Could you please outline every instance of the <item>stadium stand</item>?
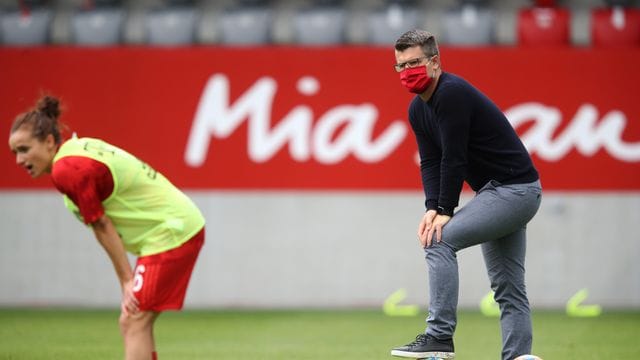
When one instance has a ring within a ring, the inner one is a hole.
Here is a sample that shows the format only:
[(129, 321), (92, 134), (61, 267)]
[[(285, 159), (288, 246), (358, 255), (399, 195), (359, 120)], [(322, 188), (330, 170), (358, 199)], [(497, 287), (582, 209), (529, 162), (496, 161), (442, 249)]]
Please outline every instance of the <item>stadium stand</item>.
[(459, 46), (476, 46), (493, 44), (495, 41), (495, 17), (494, 10), (487, 5), (485, 1), (479, 0), (462, 0), (458, 7), (451, 9), (445, 13), (442, 19), (442, 42), (452, 45)]
[(5, 4), (4, 11), (0, 11), (0, 34), (1, 42), (8, 45), (19, 46), (30, 46), (46, 44), (49, 40), (49, 31), (53, 17), (53, 12), (45, 3), (45, 1), (17, 1), (12, 4)]
[(264, 0), (238, 0), (236, 4), (224, 10), (220, 19), (221, 27), (221, 42), (225, 44), (242, 45), (257, 45), (270, 43), (272, 39), (271, 35), (271, 31), (273, 23), (273, 17), (272, 10), (268, 1)]
[(410, 29), (418, 27), (420, 20), (419, 15), (421, 13), (415, 3), (409, 0), (387, 0), (380, 9), (375, 9), (369, 14), (367, 19), (368, 43), (376, 45), (385, 45), (392, 44), (401, 34)]
[(147, 35), (147, 43), (153, 45), (171, 46), (182, 45), (188, 45), (195, 42), (196, 27), (198, 20), (197, 12), (194, 1), (183, 1), (173, 0), (167, 2), (165, 5), (157, 9), (148, 11), (144, 17), (145, 28)]
[(535, 2), (534, 6), (525, 8), (519, 11), (518, 15), (517, 28), (518, 45), (527, 46), (568, 46), (570, 43), (570, 14), (568, 9), (556, 5), (555, 1), (551, 0), (540, 0)]
[(387, 46), (406, 30), (417, 27), (428, 29), (437, 35), (441, 44), (455, 46), (640, 46), (640, 0), (511, 0), (387, 0), (0, 0), (0, 46), (72, 45), (79, 46), (144, 45), (152, 46), (227, 45), (246, 46), (268, 44), (301, 45), (340, 45), (345, 44)]
[(591, 33), (593, 46), (602, 47), (640, 46), (640, 9), (631, 7), (632, 1), (614, 0), (608, 0), (605, 7), (593, 9), (591, 13)]
[(76, 11), (72, 17), (72, 39), (75, 44), (89, 46), (105, 46), (119, 44), (122, 40), (122, 33), (124, 20), (126, 15), (121, 2), (116, 0), (98, 0), (94, 1), (86, 1), (83, 6)]
[(340, 44), (345, 42), (345, 30), (348, 13), (343, 0), (323, 0), (316, 1), (310, 6), (299, 9), (296, 12), (293, 19), (294, 37), (296, 43), (311, 45), (323, 45)]

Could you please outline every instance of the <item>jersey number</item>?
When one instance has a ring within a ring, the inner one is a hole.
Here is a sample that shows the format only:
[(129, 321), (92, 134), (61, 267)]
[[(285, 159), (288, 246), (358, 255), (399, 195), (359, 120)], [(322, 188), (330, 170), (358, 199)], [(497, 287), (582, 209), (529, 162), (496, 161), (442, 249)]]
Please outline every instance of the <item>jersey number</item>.
[(137, 292), (142, 288), (143, 284), (143, 278), (142, 274), (146, 271), (145, 265), (140, 265), (136, 266), (134, 273), (134, 275), (133, 292)]

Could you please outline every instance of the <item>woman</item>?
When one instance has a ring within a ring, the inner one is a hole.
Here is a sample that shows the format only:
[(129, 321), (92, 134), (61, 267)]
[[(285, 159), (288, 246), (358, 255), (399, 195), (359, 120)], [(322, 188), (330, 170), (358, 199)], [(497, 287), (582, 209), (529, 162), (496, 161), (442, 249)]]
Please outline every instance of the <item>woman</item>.
[[(181, 309), (192, 270), (204, 240), (204, 218), (194, 203), (163, 176), (148, 165), (125, 151), (98, 139), (73, 137), (62, 143), (59, 121), (60, 109), (58, 99), (46, 95), (38, 101), (36, 108), (20, 115), (14, 121), (9, 139), (9, 146), (16, 155), (16, 162), (35, 178), (49, 172), (55, 186), (64, 196), (65, 204), (79, 219), (92, 228), (96, 238), (111, 259), (122, 289), (121, 313), (119, 323), (124, 342), (126, 359), (157, 359), (153, 334), (153, 325), (161, 311)], [(135, 270), (130, 266), (126, 251), (138, 256)]]

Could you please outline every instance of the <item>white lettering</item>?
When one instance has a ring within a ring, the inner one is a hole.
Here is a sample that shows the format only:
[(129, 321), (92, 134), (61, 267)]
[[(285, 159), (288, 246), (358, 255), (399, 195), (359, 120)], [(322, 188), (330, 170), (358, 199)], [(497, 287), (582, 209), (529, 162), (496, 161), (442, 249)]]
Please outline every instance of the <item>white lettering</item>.
[[(223, 139), (230, 136), (243, 122), (247, 121), (247, 153), (250, 160), (259, 163), (269, 162), (281, 149), (287, 148), (289, 156), (295, 161), (304, 162), (313, 159), (324, 164), (336, 164), (351, 156), (365, 163), (379, 162), (393, 153), (404, 140), (408, 131), (408, 123), (404, 120), (396, 119), (375, 137), (373, 132), (378, 118), (378, 108), (373, 104), (339, 104), (318, 116), (314, 125), (314, 111), (305, 104), (296, 105), (275, 125), (271, 124), (272, 107), (278, 86), (276, 81), (268, 76), (260, 78), (231, 104), (229, 98), (229, 80), (225, 75), (215, 74), (210, 78), (205, 87), (194, 118), (185, 154), (185, 161), (189, 166), (198, 167), (204, 165), (212, 138)], [(563, 122), (563, 115), (558, 108), (534, 102), (516, 105), (504, 112), (515, 129), (526, 123), (533, 123), (520, 137), (529, 151), (547, 161), (559, 161), (574, 149), (585, 157), (591, 157), (603, 149), (616, 159), (627, 162), (640, 162), (640, 142), (625, 142), (623, 135), (628, 120), (621, 111), (612, 110), (600, 118), (596, 106), (589, 104), (582, 105), (566, 127), (559, 129)], [(298, 81), (296, 88), (299, 93), (306, 96), (314, 96), (320, 91), (321, 83), (313, 76), (303, 76)]]
[(580, 107), (574, 117), (566, 128), (554, 138), (555, 133), (562, 122), (562, 113), (556, 108), (537, 103), (525, 103), (510, 108), (505, 113), (514, 128), (530, 121), (534, 121), (534, 125), (520, 136), (529, 152), (537, 154), (541, 158), (548, 161), (559, 161), (574, 148), (582, 155), (590, 157), (603, 148), (613, 157), (622, 161), (631, 162), (640, 161), (640, 142), (628, 143), (623, 140), (623, 134), (628, 120), (622, 112), (615, 110), (604, 115), (598, 124), (598, 110), (592, 104), (585, 104)]
[[(338, 106), (330, 110), (320, 118), (313, 135), (313, 146), (317, 160), (323, 163), (331, 164), (341, 162), (348, 154), (353, 153), (355, 157), (364, 162), (371, 163), (377, 162), (389, 155), (403, 140), (407, 131), (403, 122), (399, 120), (392, 123), (383, 134), (381, 134), (376, 142), (368, 142), (373, 137), (372, 132), (378, 113), (376, 107), (370, 104), (364, 104), (359, 106), (349, 105)], [(346, 125), (339, 137), (332, 143), (331, 139), (342, 124)]]
[(200, 166), (204, 163), (209, 146), (211, 136), (222, 138), (229, 136), (247, 117), (254, 123), (264, 123), (268, 120), (271, 110), (272, 99), (276, 89), (276, 84), (273, 79), (266, 77), (260, 79), (247, 91), (237, 99), (233, 106), (229, 106), (229, 82), (225, 75), (217, 74), (211, 77), (206, 85), (194, 118), (185, 156), (185, 160), (188, 165), (195, 167)]
[[(278, 85), (272, 78), (262, 77), (230, 106), (229, 101), (229, 81), (224, 75), (216, 74), (209, 79), (199, 103), (192, 126), (185, 155), (185, 162), (192, 167), (203, 166), (210, 145), (211, 137), (222, 138), (230, 136), (244, 120), (248, 120), (248, 155), (251, 160), (259, 163), (268, 161), (287, 144), (290, 156), (295, 160), (301, 162), (309, 160), (312, 156), (320, 163), (333, 164), (341, 161), (351, 154), (363, 162), (377, 162), (391, 154), (403, 141), (407, 132), (407, 126), (403, 120), (396, 120), (373, 140), (373, 130), (379, 113), (373, 104), (351, 105), (339, 105), (323, 114), (313, 129), (313, 112), (308, 106), (298, 105), (288, 112), (275, 126), (271, 126), (271, 108)], [(320, 84), (316, 79), (308, 76), (302, 78), (298, 84), (298, 91), (309, 97), (318, 91)]]

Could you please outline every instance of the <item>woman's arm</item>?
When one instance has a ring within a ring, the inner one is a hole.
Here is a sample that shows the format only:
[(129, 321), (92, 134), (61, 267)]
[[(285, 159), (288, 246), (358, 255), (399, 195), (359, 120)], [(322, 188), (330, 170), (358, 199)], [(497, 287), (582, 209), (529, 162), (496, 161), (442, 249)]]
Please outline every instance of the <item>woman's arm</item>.
[(122, 310), (126, 313), (134, 313), (138, 311), (138, 301), (133, 292), (134, 279), (133, 272), (121, 239), (115, 227), (109, 217), (103, 214), (97, 221), (91, 223), (95, 236), (98, 241), (107, 253), (113, 265), (121, 286), (123, 296), (122, 301)]

